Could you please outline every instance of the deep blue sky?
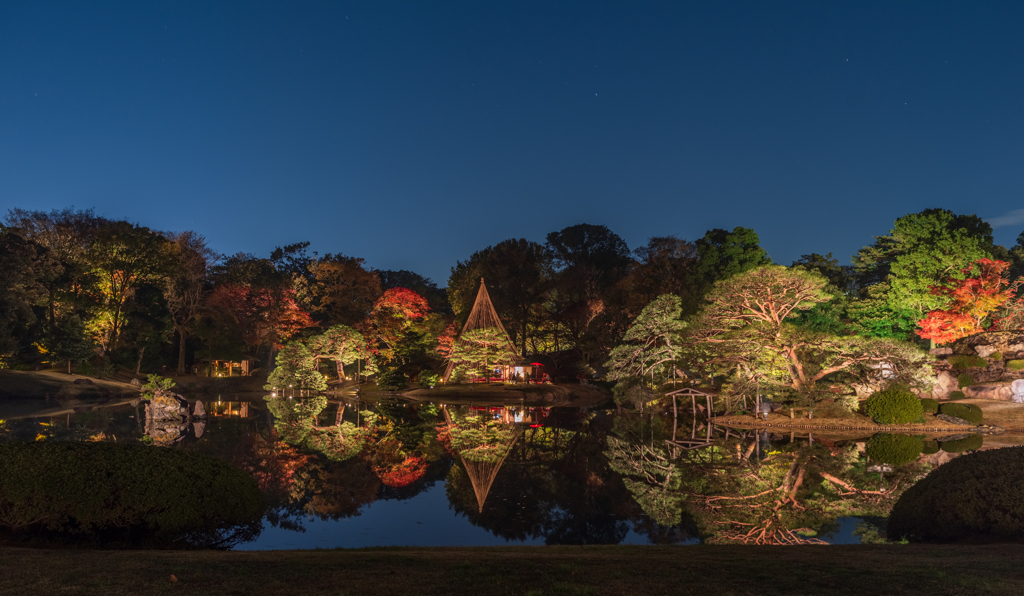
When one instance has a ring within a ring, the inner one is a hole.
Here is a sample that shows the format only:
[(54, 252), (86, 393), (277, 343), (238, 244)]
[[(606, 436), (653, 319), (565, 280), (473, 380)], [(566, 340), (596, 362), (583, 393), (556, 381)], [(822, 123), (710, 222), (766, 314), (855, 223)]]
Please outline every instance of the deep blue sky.
[(74, 205), (164, 230), (196, 229), (219, 251), (267, 254), (274, 246), (310, 239), (313, 250), (362, 256), (375, 268), (412, 269), (446, 286), (450, 266), (482, 247), (514, 236), (542, 241), (548, 232), (581, 222), (607, 225), (635, 248), (655, 234), (697, 239), (709, 228), (753, 227), (776, 262), (787, 264), (805, 252), (835, 253), (842, 260), (890, 229), (895, 217), (934, 206), (979, 215), (996, 224), (996, 241), (1010, 246), (1024, 227), (1024, 3), (728, 2), (339, 2), (53, 2), (6, 0), (0, 4), (0, 213), (12, 207), (48, 209)]

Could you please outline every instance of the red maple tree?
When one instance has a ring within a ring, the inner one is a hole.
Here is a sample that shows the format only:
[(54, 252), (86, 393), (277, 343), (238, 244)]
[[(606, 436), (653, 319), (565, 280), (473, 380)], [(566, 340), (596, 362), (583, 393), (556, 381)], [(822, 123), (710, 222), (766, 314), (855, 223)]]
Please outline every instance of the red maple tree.
[(260, 346), (266, 343), (272, 344), (274, 348), (279, 348), (281, 343), (302, 329), (316, 325), (310, 315), (297, 304), (295, 289), (287, 288), (278, 290), (225, 283), (217, 287), (211, 294), (208, 300), (209, 305), (226, 309), (231, 313), (237, 322), (243, 338), (249, 350), (254, 351)]
[(949, 298), (949, 305), (946, 309), (930, 311), (925, 318), (917, 323), (921, 329), (916, 333), (923, 338), (933, 340), (937, 344), (945, 344), (982, 331), (984, 320), (995, 310), (1012, 298), (1017, 283), (1011, 284), (1002, 276), (1010, 263), (985, 258), (978, 260), (961, 271), (966, 277), (961, 280), (951, 279), (944, 285), (931, 287), (932, 294)]

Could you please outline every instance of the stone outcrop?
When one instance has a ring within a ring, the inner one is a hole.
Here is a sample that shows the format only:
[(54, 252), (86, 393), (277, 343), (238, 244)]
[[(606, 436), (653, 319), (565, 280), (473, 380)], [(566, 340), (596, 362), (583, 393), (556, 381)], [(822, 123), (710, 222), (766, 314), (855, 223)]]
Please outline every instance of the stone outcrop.
[(959, 389), (958, 381), (954, 375), (947, 371), (939, 371), (930, 396), (935, 399), (944, 399), (948, 398), (950, 393)]
[(997, 400), (1010, 401), (1013, 396), (1013, 392), (1009, 383), (988, 383), (972, 385), (964, 388), (962, 390), (966, 397), (971, 398)]

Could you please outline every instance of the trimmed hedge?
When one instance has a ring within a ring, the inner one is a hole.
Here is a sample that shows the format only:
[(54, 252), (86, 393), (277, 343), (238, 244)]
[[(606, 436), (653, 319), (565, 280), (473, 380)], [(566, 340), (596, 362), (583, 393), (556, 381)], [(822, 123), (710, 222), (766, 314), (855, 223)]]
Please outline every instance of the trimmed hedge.
[(265, 503), (256, 481), (245, 472), (209, 455), (167, 448), (102, 442), (0, 443), (0, 537), (14, 541), (42, 542), (129, 548), (226, 548), (260, 534)]
[(943, 451), (951, 453), (961, 453), (965, 451), (977, 451), (983, 446), (983, 436), (978, 434), (974, 434), (966, 438), (943, 442), (940, 444)]
[(980, 407), (974, 405), (957, 403), (945, 403), (940, 405), (939, 413), (959, 418), (976, 425), (982, 424), (983, 420), (983, 413)]
[(957, 355), (948, 358), (947, 362), (955, 369), (960, 369), (976, 367), (985, 367), (988, 363), (985, 359), (978, 356)]
[(974, 384), (974, 378), (968, 373), (963, 373), (957, 376), (958, 387), (962, 388), (970, 386)]
[(905, 389), (896, 387), (877, 392), (870, 396), (866, 401), (865, 410), (870, 417), (880, 424), (906, 424), (914, 422), (921, 418), (923, 412), (921, 401), (916, 395)]
[(947, 398), (950, 400), (957, 400), (964, 399), (966, 396), (964, 392), (960, 391), (952, 391)]
[(940, 451), (940, 445), (937, 441), (933, 440), (924, 441), (923, 449), (921, 454), (928, 455), (936, 453)]
[(920, 400), (921, 404), (923, 413), (928, 414), (934, 414), (938, 412), (939, 407), (939, 403), (937, 400), (929, 398), (925, 398)]
[(921, 454), (925, 443), (921, 437), (897, 434), (880, 433), (875, 435), (870, 439), (866, 448), (866, 454), (872, 461), (897, 466), (906, 464), (915, 461)]
[(1024, 360), (1017, 359), (1013, 360), (1009, 360), (1006, 364), (1006, 368), (1013, 370), (1020, 370), (1024, 369)]
[(1020, 498), (1020, 478), (1024, 477), (1024, 447), (1011, 447), (983, 451), (962, 455), (935, 469), (926, 477), (906, 491), (895, 504), (889, 517), (887, 535), (892, 540), (907, 540), (911, 542), (1020, 542), (1024, 537), (1024, 499)]

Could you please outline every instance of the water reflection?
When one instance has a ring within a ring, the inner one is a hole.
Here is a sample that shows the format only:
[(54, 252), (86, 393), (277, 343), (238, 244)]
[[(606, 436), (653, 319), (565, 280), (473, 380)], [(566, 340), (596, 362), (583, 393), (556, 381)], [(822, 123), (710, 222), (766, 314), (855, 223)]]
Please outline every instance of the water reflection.
[[(247, 471), (257, 482), (269, 505), (264, 535), (246, 548), (333, 546), (538, 543), (585, 544), (718, 542), (756, 544), (796, 544), (884, 540), (884, 518), (899, 495), (936, 465), (981, 446), (982, 437), (835, 437), (770, 433), (710, 426), (697, 419), (661, 414), (616, 413), (573, 408), (444, 405), (410, 401), (268, 397), (261, 402), (209, 401), (205, 426), (176, 427), (173, 448), (211, 453)], [(146, 416), (130, 403), (114, 408), (68, 414), (62, 419), (25, 417), (0, 423), (0, 439), (8, 441), (71, 440), (144, 441)]]

